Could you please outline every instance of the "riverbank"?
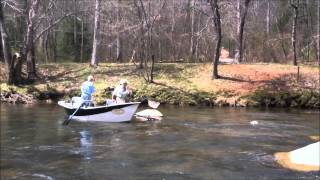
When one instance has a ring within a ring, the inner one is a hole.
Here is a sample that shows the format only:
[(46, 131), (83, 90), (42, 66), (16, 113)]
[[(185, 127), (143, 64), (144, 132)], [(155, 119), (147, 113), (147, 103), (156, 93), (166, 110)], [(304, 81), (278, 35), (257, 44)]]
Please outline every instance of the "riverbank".
[[(102, 104), (106, 98), (110, 98), (112, 87), (116, 86), (121, 78), (125, 78), (129, 80), (129, 84), (133, 91), (133, 100), (142, 100), (145, 96), (165, 104), (184, 105), (230, 106), (254, 106), (320, 108), (319, 77), (319, 68), (310, 66), (300, 66), (298, 75), (298, 68), (291, 65), (273, 64), (241, 64), (219, 65), (219, 73), (222, 77), (221, 79), (211, 80), (212, 69), (211, 64), (163, 63), (155, 65), (155, 83), (150, 84), (146, 84), (141, 74), (143, 70), (137, 69), (135, 65), (126, 63), (119, 64), (109, 63), (101, 63), (97, 68), (92, 68), (88, 64), (74, 63), (60, 63), (58, 64), (45, 64), (39, 65), (38, 75), (40, 80), (33, 84), (25, 85), (17, 87), (8, 85), (4, 83), (5, 74), (1, 63), (1, 102), (33, 103), (39, 100), (44, 100), (48, 101), (71, 97), (80, 94), (80, 86), (89, 74), (93, 74), (96, 78), (95, 86), (97, 91), (94, 96), (94, 100), (99, 104)], [(27, 101), (22, 100), (27, 97)], [(10, 96), (16, 96), (16, 99)]]

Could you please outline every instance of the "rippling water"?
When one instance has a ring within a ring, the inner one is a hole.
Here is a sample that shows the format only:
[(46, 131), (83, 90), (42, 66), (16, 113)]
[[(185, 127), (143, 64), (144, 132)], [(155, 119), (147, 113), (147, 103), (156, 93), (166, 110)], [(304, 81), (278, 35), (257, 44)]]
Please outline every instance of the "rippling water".
[[(246, 179), (319, 179), (319, 172), (306, 173), (296, 172), (279, 167), (274, 161), (272, 154), (279, 151), (289, 151), (312, 143), (308, 136), (319, 134), (319, 112), (313, 111), (289, 110), (262, 110), (256, 109), (210, 108), (196, 107), (190, 108), (164, 107), (159, 110), (166, 116), (161, 122), (105, 123), (88, 123), (72, 122), (67, 126), (62, 126), (65, 111), (54, 105), (1, 105), (1, 179), (45, 179), (49, 180), (56, 179), (121, 179), (157, 179), (161, 180), (190, 179), (224, 179), (229, 180)], [(250, 121), (259, 121), (255, 126), (250, 125)]]

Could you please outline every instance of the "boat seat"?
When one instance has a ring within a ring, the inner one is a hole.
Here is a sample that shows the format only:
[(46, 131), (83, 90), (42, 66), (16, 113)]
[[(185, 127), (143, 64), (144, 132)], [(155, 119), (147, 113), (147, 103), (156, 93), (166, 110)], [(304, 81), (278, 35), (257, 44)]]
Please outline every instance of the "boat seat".
[[(71, 101), (72, 103), (72, 107), (77, 108), (81, 105), (83, 104), (84, 100), (80, 97), (72, 97)], [(93, 107), (94, 105), (95, 104), (91, 101), (84, 104), (86, 105), (83, 106), (88, 107)]]
[(106, 106), (114, 105), (115, 104), (112, 99), (107, 99), (106, 102)]

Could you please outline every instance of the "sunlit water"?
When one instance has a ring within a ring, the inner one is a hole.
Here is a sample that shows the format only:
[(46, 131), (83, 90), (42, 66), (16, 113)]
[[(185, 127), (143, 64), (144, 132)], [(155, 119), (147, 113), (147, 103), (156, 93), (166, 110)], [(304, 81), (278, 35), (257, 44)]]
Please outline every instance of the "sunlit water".
[[(190, 179), (224, 179), (228, 180), (239, 179), (258, 179), (262, 180), (277, 179), (319, 179), (319, 172), (304, 173), (288, 170), (281, 167), (274, 162), (273, 153), (280, 151), (289, 151), (312, 143), (308, 136), (319, 134), (319, 112), (313, 111), (283, 110), (269, 110), (221, 108), (205, 108), (201, 107), (193, 108), (161, 107), (160, 111), (166, 116), (161, 122), (105, 123), (88, 123), (72, 122), (67, 126), (61, 125), (65, 116), (64, 110), (54, 105), (36, 105), (32, 106), (14, 105), (1, 105), (1, 179), (45, 179), (49, 180), (72, 179), (117, 179), (121, 180), (132, 179), (157, 179), (161, 180)], [(257, 125), (251, 126), (249, 121), (258, 121)]]

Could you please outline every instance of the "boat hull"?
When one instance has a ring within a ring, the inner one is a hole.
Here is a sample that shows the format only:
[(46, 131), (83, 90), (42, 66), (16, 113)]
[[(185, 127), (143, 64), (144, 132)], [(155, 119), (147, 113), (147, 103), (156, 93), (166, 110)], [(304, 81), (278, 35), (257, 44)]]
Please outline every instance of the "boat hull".
[(78, 109), (78, 110), (71, 119), (74, 120), (84, 122), (94, 121), (99, 122), (126, 122), (131, 121), (131, 120), (137, 109), (140, 103), (141, 102), (126, 103), (122, 104), (118, 104), (106, 106), (88, 107), (82, 107), (79, 109), (73, 106), (71, 103), (67, 103), (63, 101), (59, 101), (58, 104), (63, 107), (64, 107), (66, 111), (69, 116), (75, 112)]

